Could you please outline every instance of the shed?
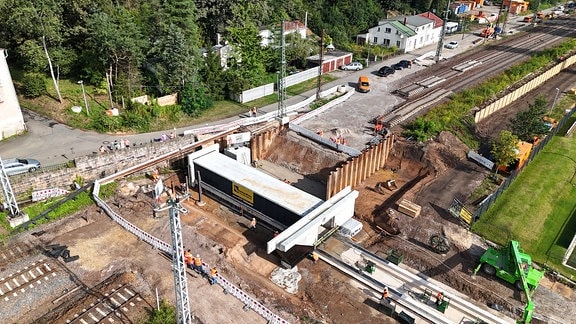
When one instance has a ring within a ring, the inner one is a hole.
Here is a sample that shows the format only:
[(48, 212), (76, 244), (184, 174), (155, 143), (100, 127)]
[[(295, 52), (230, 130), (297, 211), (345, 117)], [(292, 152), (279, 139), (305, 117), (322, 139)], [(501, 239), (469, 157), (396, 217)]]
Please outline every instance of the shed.
[[(334, 50), (324, 53), (322, 63), (322, 73), (327, 73), (336, 70), (341, 66), (352, 62), (352, 53), (341, 51)], [(318, 53), (317, 55), (311, 56), (307, 58), (308, 63), (309, 67), (320, 66), (320, 56)]]

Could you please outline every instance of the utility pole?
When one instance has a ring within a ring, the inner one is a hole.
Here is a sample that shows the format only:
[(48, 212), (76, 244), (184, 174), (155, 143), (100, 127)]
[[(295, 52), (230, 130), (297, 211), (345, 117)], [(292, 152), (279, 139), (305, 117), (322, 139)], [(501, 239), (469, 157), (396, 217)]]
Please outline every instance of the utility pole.
[(502, 1), (500, 6), (497, 19), (495, 28), (494, 37), (496, 40), (497, 36), (497, 31), (499, 27), (500, 23), (500, 21), (504, 5), (504, 1)]
[(538, 0), (537, 3), (536, 10), (534, 12), (532, 21), (533, 27), (535, 27), (537, 23), (537, 19), (540, 5), (540, 0)]
[(168, 202), (170, 206), (170, 225), (172, 240), (172, 255), (174, 280), (176, 299), (177, 323), (180, 324), (188, 324), (192, 323), (191, 313), (188, 295), (186, 265), (185, 265), (181, 223), (179, 213), (181, 211), (187, 214), (187, 210), (183, 208), (175, 198), (170, 198)]
[(109, 109), (113, 109), (114, 108), (113, 103), (111, 89), (111, 74), (107, 73), (106, 74), (107, 88), (109, 96), (110, 104), (111, 104), (111, 108)]
[(282, 19), (281, 24), (281, 45), (280, 43), (281, 56), (279, 76), (278, 87), (278, 107), (277, 116), (281, 121), (286, 115), (286, 109), (285, 105), (286, 93), (286, 68), (285, 45), (285, 36), (284, 27), (285, 23)]
[(320, 97), (321, 89), (321, 84), (323, 68), (324, 50), (324, 30), (322, 30), (321, 34), (320, 51), (319, 58), (320, 62), (317, 80), (317, 88), (316, 99), (317, 101)]
[(435, 62), (439, 62), (441, 56), (441, 52), (443, 47), (443, 40), (445, 33), (447, 20), (450, 7), (450, 0), (449, 0), (447, 4), (447, 7), (445, 12), (444, 13), (443, 23), (437, 49), (435, 58)]

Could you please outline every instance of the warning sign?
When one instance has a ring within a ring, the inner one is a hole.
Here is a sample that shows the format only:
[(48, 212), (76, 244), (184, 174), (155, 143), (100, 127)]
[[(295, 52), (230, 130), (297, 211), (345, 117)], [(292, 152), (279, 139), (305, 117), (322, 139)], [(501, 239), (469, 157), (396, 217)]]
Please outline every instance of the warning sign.
[(250, 190), (234, 182), (232, 182), (232, 194), (246, 202), (250, 203), (252, 206), (254, 202), (254, 193)]

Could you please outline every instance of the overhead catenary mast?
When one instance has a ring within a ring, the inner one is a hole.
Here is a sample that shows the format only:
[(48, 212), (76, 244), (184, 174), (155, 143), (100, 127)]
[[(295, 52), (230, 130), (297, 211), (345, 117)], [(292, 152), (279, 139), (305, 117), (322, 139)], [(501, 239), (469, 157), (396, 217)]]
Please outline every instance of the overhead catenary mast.
[(284, 28), (285, 22), (281, 20), (281, 33), (280, 37), (281, 41), (280, 48), (281, 53), (280, 58), (280, 67), (278, 85), (278, 103), (277, 116), (281, 121), (286, 115), (286, 109), (285, 105), (286, 93), (286, 80), (285, 82), (286, 74), (286, 68), (285, 45), (285, 35)]

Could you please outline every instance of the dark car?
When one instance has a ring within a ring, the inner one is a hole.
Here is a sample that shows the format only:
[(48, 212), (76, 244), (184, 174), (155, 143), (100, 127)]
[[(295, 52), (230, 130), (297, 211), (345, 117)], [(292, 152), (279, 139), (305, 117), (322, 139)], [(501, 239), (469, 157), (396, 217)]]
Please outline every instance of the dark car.
[(391, 65), (391, 69), (392, 68), (395, 70), (402, 70), (403, 68), (403, 66), (398, 63)]
[(401, 66), (403, 68), (411, 68), (412, 64), (412, 61), (408, 60), (402, 60), (395, 64)]
[(384, 77), (395, 73), (395, 69), (389, 66), (384, 66), (378, 70), (377, 75)]

